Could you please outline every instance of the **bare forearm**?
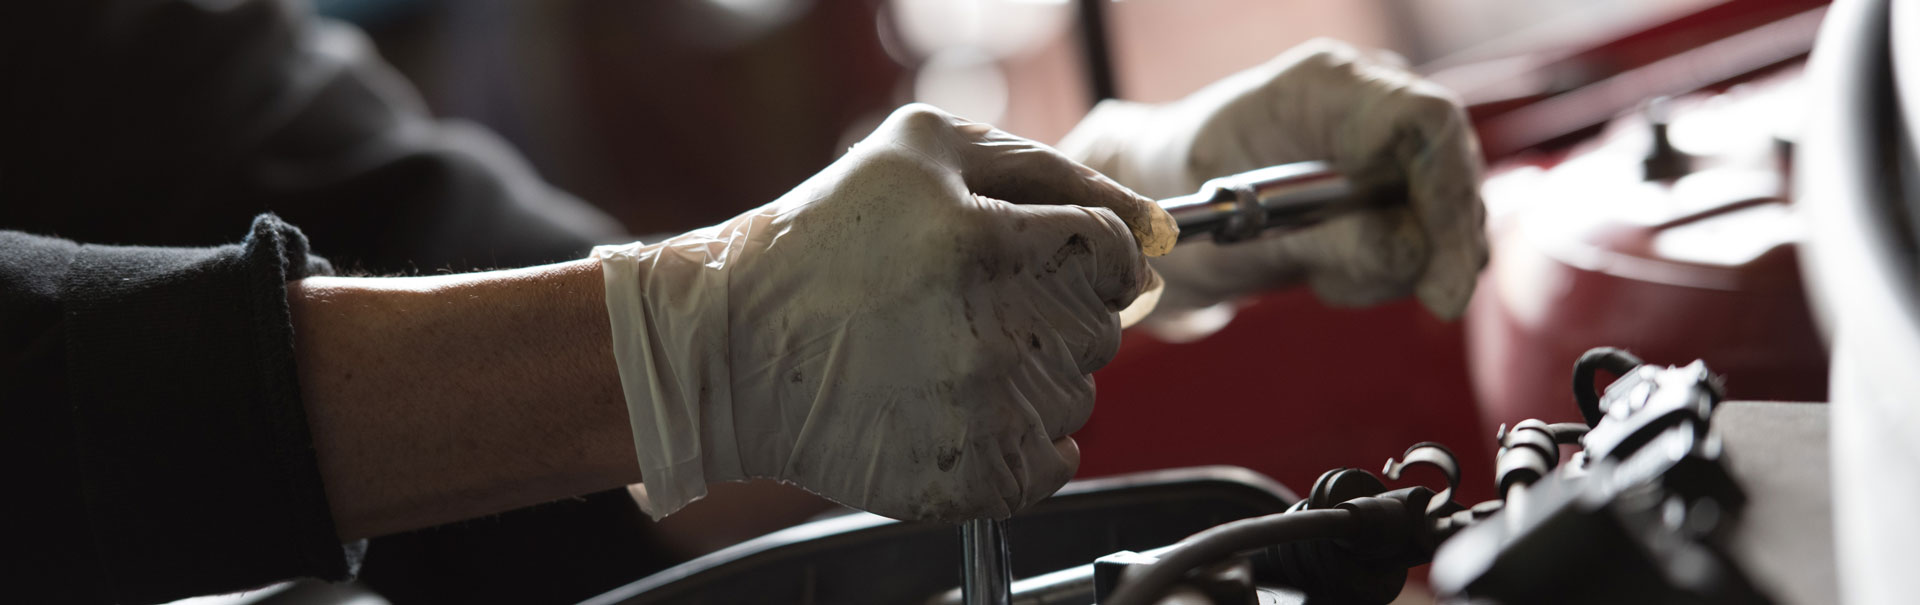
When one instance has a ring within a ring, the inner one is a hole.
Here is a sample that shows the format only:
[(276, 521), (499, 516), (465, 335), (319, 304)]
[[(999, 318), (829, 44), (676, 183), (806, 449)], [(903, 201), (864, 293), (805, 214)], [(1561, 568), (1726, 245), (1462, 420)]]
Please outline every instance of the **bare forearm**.
[(418, 278), (310, 278), (289, 286), (303, 395), (331, 507), (342, 539), (369, 537), (469, 518), (640, 481), (618, 377), (612, 356), (599, 265), (591, 260), (524, 269)]

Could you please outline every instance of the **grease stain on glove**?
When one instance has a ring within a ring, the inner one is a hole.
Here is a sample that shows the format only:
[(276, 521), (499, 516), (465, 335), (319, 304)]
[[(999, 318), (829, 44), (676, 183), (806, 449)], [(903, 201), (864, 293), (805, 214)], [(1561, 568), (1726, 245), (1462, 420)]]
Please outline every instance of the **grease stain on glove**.
[(846, 155), (778, 200), (714, 226), (660, 242), (599, 248), (617, 357), (651, 513), (660, 517), (703, 495), (708, 482), (764, 477), (790, 482), (849, 506), (900, 519), (1003, 518), (1059, 489), (1077, 469), (1078, 451), (1069, 437), (1092, 413), (1093, 371), (1111, 361), (1120, 341), (1118, 314), (1155, 281), (1146, 254), (1172, 248), (1173, 221), (1153, 203), (1050, 148), (919, 104), (901, 108)]

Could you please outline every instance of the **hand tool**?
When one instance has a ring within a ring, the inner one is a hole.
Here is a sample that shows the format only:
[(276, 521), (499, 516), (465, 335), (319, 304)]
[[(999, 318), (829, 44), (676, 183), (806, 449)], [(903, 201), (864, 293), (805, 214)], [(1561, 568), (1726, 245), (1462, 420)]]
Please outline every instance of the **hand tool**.
[[(1255, 238), (1267, 230), (1300, 229), (1348, 212), (1377, 206), (1382, 199), (1358, 195), (1349, 180), (1324, 162), (1308, 161), (1267, 167), (1207, 181), (1197, 193), (1158, 201), (1180, 228), (1178, 243), (1197, 241), (1207, 234), (1220, 245)], [(963, 553), (962, 594), (966, 605), (1006, 605), (1011, 603), (1011, 575), (1003, 521), (977, 518), (961, 525)]]
[(1378, 199), (1358, 194), (1349, 180), (1324, 162), (1308, 161), (1267, 167), (1207, 181), (1197, 193), (1160, 200), (1159, 205), (1173, 216), (1180, 229), (1179, 242), (1184, 243), (1209, 234), (1217, 243), (1229, 243), (1253, 238), (1270, 229), (1294, 229), (1310, 226), (1346, 212), (1377, 206)]
[(1011, 605), (1011, 571), (1004, 531), (1004, 521), (992, 519), (972, 519), (961, 524), (963, 554), (962, 599), (968, 605)]

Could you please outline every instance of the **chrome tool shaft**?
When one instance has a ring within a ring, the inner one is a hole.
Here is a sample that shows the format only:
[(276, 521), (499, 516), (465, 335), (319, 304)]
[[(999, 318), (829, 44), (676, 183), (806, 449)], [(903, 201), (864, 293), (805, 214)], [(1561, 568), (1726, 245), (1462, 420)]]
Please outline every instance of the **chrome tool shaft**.
[(1208, 181), (1194, 194), (1161, 200), (1158, 204), (1173, 216), (1180, 229), (1179, 241), (1184, 242), (1209, 234), (1216, 242), (1227, 243), (1253, 238), (1270, 229), (1291, 229), (1312, 225), (1343, 213), (1372, 206), (1370, 201), (1358, 195), (1349, 181), (1324, 162), (1311, 161), (1272, 166)]
[(961, 526), (963, 553), (962, 600), (968, 605), (1010, 605), (1012, 581), (1003, 521), (990, 519), (975, 519), (964, 522)]

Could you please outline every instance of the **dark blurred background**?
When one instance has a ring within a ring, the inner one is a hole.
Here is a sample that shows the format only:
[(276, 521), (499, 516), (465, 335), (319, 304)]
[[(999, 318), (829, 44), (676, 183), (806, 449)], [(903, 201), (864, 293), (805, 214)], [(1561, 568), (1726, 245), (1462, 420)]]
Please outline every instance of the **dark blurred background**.
[[(1305, 292), (1277, 292), (1247, 302), (1229, 328), (1199, 341), (1174, 343), (1131, 332), (1114, 362), (1099, 373), (1099, 411), (1080, 434), (1083, 477), (1189, 465), (1228, 464), (1252, 468), (1300, 491), (1330, 467), (1372, 468), (1417, 441), (1451, 444), (1471, 479), (1461, 487), (1464, 502), (1490, 496), (1492, 427), (1524, 418), (1578, 420), (1566, 384), (1573, 357), (1591, 346), (1623, 346), (1659, 364), (1705, 359), (1727, 377), (1733, 399), (1824, 399), (1825, 357), (1808, 317), (1794, 253), (1797, 226), (1781, 168), (1795, 138), (1772, 125), (1794, 115), (1799, 71), (1825, 4), (1815, 0), (1125, 0), (1103, 4), (1118, 97), (1167, 102), (1315, 36), (1386, 50), (1462, 95), (1489, 159), (1488, 199), (1493, 259), (1465, 321), (1440, 322), (1409, 301), (1367, 309), (1329, 309)], [(439, 116), (480, 123), (505, 136), (552, 183), (611, 213), (634, 234), (665, 234), (705, 226), (771, 200), (823, 167), (903, 102), (924, 101), (1047, 143), (1069, 132), (1093, 101), (1074, 0), (313, 0), (316, 10), (363, 27)], [(674, 562), (788, 523), (765, 493), (719, 486), (711, 497), (658, 525), (640, 521), (618, 494), (388, 539), (371, 553), (367, 581), (397, 604), (457, 600), (567, 601), (600, 592)], [(1645, 170), (1655, 121), (1662, 142), (1671, 117), (1674, 146), (1694, 155), (1686, 171), (1656, 177)], [(600, 535), (647, 535), (675, 546), (556, 537)], [(1671, 109), (1650, 120), (1645, 108), (1661, 97)], [(1616, 268), (1658, 267), (1658, 279)]]
[[(317, 10), (366, 28), (383, 54), (415, 83), (438, 115), (484, 123), (513, 142), (552, 183), (610, 211), (635, 233), (676, 232), (712, 223), (772, 199), (823, 166), (902, 102), (926, 101), (1048, 143), (1066, 133), (1090, 104), (1072, 4), (1065, 0), (560, 0), (315, 0)], [(1111, 4), (1107, 15), (1119, 94), (1133, 100), (1168, 101), (1316, 35), (1399, 52), (1416, 66), (1447, 56), (1500, 54), (1528, 44), (1574, 44), (1697, 8), (1711, 0), (1128, 0)]]

